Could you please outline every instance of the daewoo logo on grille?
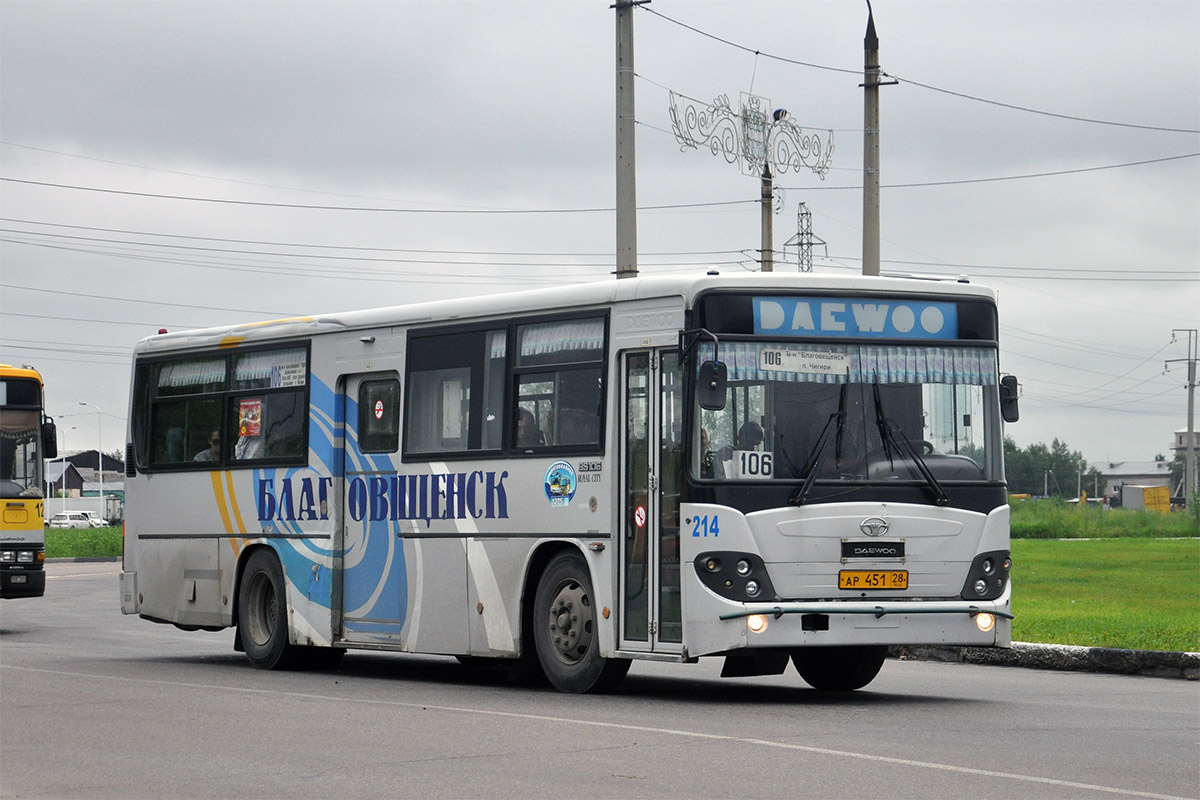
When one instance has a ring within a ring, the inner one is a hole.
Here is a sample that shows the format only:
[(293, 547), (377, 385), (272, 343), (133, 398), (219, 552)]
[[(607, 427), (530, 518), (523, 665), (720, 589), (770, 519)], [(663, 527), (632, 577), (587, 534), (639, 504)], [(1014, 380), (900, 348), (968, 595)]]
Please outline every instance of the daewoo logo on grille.
[(874, 517), (863, 520), (860, 524), (860, 529), (866, 536), (878, 537), (887, 533), (890, 527), (888, 522), (882, 518)]

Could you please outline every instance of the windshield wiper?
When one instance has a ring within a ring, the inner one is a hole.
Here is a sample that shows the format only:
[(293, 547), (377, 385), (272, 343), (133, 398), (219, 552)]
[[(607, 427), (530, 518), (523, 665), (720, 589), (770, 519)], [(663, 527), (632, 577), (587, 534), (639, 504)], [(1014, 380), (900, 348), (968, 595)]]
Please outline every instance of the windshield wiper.
[(936, 505), (943, 506), (949, 503), (948, 495), (910, 442), (902, 435), (897, 433), (898, 425), (886, 416), (883, 410), (877, 375), (873, 388), (877, 426), (879, 430), (885, 455), (894, 468), (893, 448), (910, 458), (932, 491)]
[[(840, 460), (840, 451), (845, 427), (847, 383), (843, 383), (840, 392), (838, 410), (831, 414), (820, 435), (806, 463), (804, 472), (806, 476), (804, 483), (789, 499), (789, 503), (793, 505), (802, 505), (815, 480), (820, 460), (831, 438), (837, 438), (837, 456)], [(833, 430), (836, 422), (836, 437), (831, 437)]]

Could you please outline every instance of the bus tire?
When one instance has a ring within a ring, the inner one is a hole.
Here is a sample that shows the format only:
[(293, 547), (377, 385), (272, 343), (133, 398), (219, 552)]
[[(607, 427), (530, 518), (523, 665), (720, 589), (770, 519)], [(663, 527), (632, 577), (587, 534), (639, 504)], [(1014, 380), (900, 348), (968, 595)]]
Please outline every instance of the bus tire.
[(608, 691), (617, 685), (628, 671), (630, 664), (628, 659), (603, 658), (599, 652), (599, 634), (592, 586), (586, 562), (577, 552), (567, 551), (556, 555), (548, 564), (539, 581), (533, 610), (533, 629), (536, 653), (545, 676), (553, 686), (563, 692), (580, 693)]
[(282, 568), (274, 551), (261, 547), (250, 554), (246, 562), (239, 586), (238, 603), (238, 630), (246, 655), (253, 666), (262, 669), (287, 669), (301, 656), (300, 649), (289, 643), (286, 592)]
[(887, 646), (829, 646), (798, 648), (792, 652), (792, 661), (797, 671), (808, 684), (818, 691), (843, 692), (857, 690), (869, 684), (879, 673), (887, 654)]

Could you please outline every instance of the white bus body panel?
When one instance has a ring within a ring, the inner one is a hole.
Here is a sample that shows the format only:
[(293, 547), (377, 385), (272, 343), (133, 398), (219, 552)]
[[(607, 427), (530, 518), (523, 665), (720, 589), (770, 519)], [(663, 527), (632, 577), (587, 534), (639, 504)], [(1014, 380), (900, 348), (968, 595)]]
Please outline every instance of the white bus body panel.
[[(681, 546), (685, 646), (690, 657), (742, 648), (869, 644), (1010, 646), (1011, 622), (998, 616), (994, 630), (980, 631), (970, 609), (1011, 614), (1010, 587), (995, 601), (966, 601), (958, 599), (972, 561), (978, 553), (1008, 549), (1009, 507), (998, 508), (988, 515), (931, 506), (867, 502), (778, 509), (744, 515), (729, 507), (684, 503), (680, 511), (684, 524)], [(790, 600), (743, 603), (719, 596), (700, 581), (695, 562), (703, 553), (734, 551), (761, 556), (776, 593)], [(889, 520), (888, 541), (903, 540), (906, 554), (902, 559), (855, 559), (851, 564), (841, 557), (842, 539), (862, 540), (859, 525), (870, 517)], [(838, 572), (843, 569), (908, 571), (909, 589), (866, 592), (838, 589)], [(687, 535), (696, 516), (718, 519), (718, 536)], [(828, 630), (803, 630), (804, 613), (828, 615)], [(750, 633), (744, 616), (749, 612), (768, 616), (768, 626), (762, 633)]]

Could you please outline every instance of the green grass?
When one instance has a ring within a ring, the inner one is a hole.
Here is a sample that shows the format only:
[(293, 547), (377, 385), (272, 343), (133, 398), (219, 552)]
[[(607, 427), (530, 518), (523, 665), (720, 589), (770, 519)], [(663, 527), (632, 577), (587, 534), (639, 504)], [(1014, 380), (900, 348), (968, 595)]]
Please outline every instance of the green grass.
[[(1175, 520), (1186, 516), (1059, 507), (1057, 511), (1030, 514), (1014, 506), (1014, 538), (1012, 542), (1014, 595), (1013, 637), (1016, 641), (1170, 651), (1200, 651), (1200, 540), (1193, 538), (1151, 538), (1176, 535)], [(120, 528), (46, 531), (46, 558), (85, 557), (120, 557), (122, 544)], [(1085, 541), (1051, 541), (1043, 532), (1031, 538), (1018, 538), (1017, 519), (1033, 519), (1059, 533), (1068, 529), (1075, 534), (1056, 538), (1082, 538), (1088, 530), (1093, 538)], [(1124, 528), (1109, 521), (1125, 521)]]
[(1200, 523), (1195, 512), (1173, 512), (1168, 514), (1124, 509), (1105, 510), (1095, 506), (1078, 507), (1053, 500), (1012, 501), (1012, 537), (1016, 539), (1143, 538), (1200, 537)]
[(1134, 539), (1112, 538), (1083, 541), (1013, 541), (1013, 637), (1014, 641), (1170, 651), (1200, 651), (1200, 541), (1193, 539)]
[(45, 529), (45, 546), (46, 558), (57, 558), (120, 557), (122, 552), (122, 532), (120, 527), (109, 527), (105, 528), (71, 529)]

